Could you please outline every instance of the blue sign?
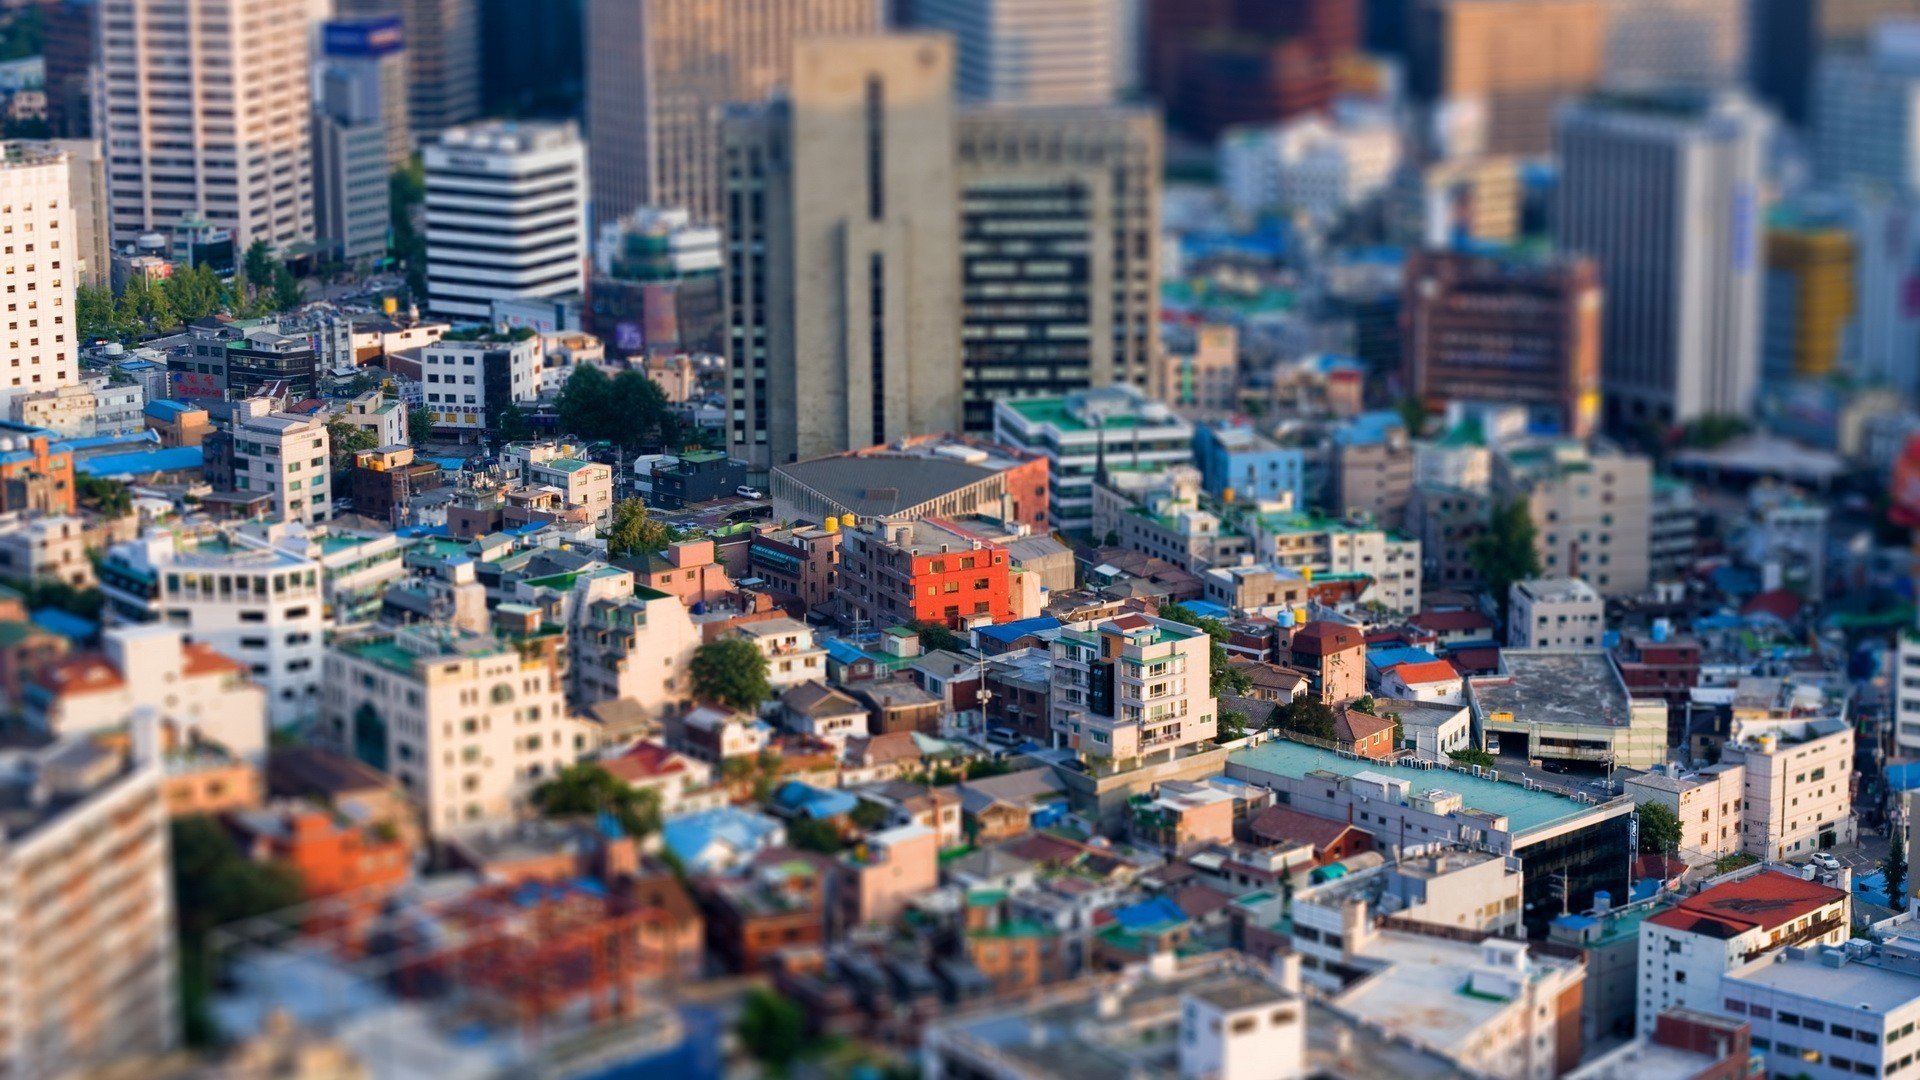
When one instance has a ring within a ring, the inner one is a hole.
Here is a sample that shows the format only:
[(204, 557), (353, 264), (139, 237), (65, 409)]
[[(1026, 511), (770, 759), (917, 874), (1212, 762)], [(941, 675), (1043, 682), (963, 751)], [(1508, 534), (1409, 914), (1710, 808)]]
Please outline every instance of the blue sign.
[(402, 20), (396, 17), (352, 20), (330, 21), (324, 25), (323, 48), (325, 55), (332, 57), (358, 57), (375, 58), (401, 52), (406, 45)]

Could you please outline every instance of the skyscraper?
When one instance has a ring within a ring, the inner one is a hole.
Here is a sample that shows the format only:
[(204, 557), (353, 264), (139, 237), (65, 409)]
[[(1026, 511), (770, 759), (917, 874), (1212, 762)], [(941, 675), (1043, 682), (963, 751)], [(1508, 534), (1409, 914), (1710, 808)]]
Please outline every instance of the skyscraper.
[(964, 101), (1006, 105), (1102, 105), (1114, 100), (1122, 67), (1123, 31), (1120, 5), (1114, 0), (918, 0), (913, 9), (915, 27), (952, 33), (956, 43), (956, 89)]
[(336, 0), (337, 15), (342, 18), (398, 15), (403, 21), (407, 42), (409, 101), (412, 127), (417, 137), (426, 138), (454, 125), (467, 123), (481, 116), (481, 29), (477, 0)]
[(1830, 184), (1872, 188), (1898, 194), (1920, 194), (1920, 84), (1920, 27), (1911, 22), (1882, 24), (1866, 43), (1831, 49), (1822, 57), (1816, 71), (1812, 105), (1815, 154), (1811, 157), (1818, 177)]
[(22, 395), (74, 385), (77, 379), (75, 288), (86, 254), (76, 243), (75, 217), (80, 211), (71, 201), (69, 156), (57, 150), (7, 146), (0, 154), (0, 205), (7, 206), (8, 243), (0, 256), (8, 291), (0, 366), (0, 418), (12, 419), (12, 401)]
[(1122, 381), (1147, 388), (1153, 358), (1159, 353), (1158, 266), (1161, 136), (1155, 116), (1140, 110), (1062, 107), (1045, 109), (986, 108), (961, 112), (957, 124), (965, 388), (964, 427), (971, 432), (991, 432), (994, 402), (1003, 398), (1052, 397)]
[(1759, 372), (1762, 268), (1759, 253), (1758, 196), (1771, 119), (1743, 95), (1695, 90), (1671, 90), (1598, 99), (1563, 113), (1557, 139), (1562, 169), (1558, 230), (1561, 247), (1598, 259), (1606, 299), (1602, 380), (1606, 420), (1615, 430), (1681, 423), (1707, 413), (1743, 413), (1750, 409)]
[(580, 292), (584, 284), (587, 252), (585, 149), (574, 124), (495, 122), (448, 129), (424, 151), (428, 305), (438, 315), (488, 321), (493, 300), (523, 297), (550, 297)]
[(310, 31), (307, 0), (190, 0), (184, 5), (156, 0), (101, 0), (101, 56), (107, 100), (104, 112), (114, 243), (132, 243), (143, 231), (169, 232), (183, 218), (201, 218), (217, 229), (229, 230), (239, 250), (260, 239), (278, 247), (313, 237), (310, 131)]
[(732, 112), (723, 128), (731, 362), (730, 448), (756, 470), (918, 433), (954, 430), (961, 418), (959, 214), (956, 205), (951, 44), (945, 36), (915, 35), (805, 39), (796, 43), (787, 100)]
[(593, 149), (593, 194), (596, 219), (607, 222), (641, 206), (686, 208), (699, 222), (718, 222), (722, 195), (716, 168), (718, 146), (717, 111), (727, 103), (757, 103), (788, 78), (794, 41), (813, 35), (866, 34), (881, 28), (880, 0), (588, 0), (586, 129)]
[(324, 25), (319, 93), (314, 112), (314, 145), (316, 224), (318, 233), (347, 262), (356, 263), (380, 257), (385, 252), (389, 215), (389, 175), (405, 164), (411, 152), (403, 25), (397, 17), (334, 21)]
[(1567, 100), (1590, 91), (1598, 82), (1606, 53), (1607, 0), (1407, 0), (1414, 10), (1408, 30), (1410, 82), (1414, 95), (1434, 106), (1450, 106), (1476, 115), (1487, 151), (1502, 154), (1542, 154), (1552, 146), (1554, 112)]
[(1605, 79), (1609, 84), (1630, 87), (1654, 87), (1676, 84), (1732, 86), (1742, 83), (1748, 71), (1748, 10), (1751, 0), (1610, 0)]

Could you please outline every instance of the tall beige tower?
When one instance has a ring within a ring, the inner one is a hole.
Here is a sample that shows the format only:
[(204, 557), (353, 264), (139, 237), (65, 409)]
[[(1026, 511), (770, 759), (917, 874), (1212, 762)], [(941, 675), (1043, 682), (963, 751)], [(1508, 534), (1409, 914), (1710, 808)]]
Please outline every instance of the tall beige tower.
[(88, 254), (76, 242), (77, 224), (92, 208), (75, 206), (70, 171), (76, 164), (56, 144), (0, 145), (0, 218), (8, 235), (0, 259), (8, 289), (0, 342), (0, 421), (13, 419), (13, 401), (23, 395), (73, 386), (78, 373), (74, 297)]
[(609, 221), (640, 206), (685, 208), (701, 221), (718, 222), (723, 208), (717, 174), (718, 111), (730, 103), (760, 103), (789, 77), (793, 42), (812, 35), (872, 34), (882, 28), (880, 0), (587, 0), (586, 109), (587, 135), (592, 151), (592, 187), (596, 220)]
[(100, 60), (106, 96), (104, 142), (109, 152), (113, 242), (125, 245), (147, 231), (169, 231), (184, 218), (203, 218), (214, 227), (232, 230), (237, 250), (259, 239), (277, 246), (312, 239), (314, 229), (310, 131), (310, 8), (304, 0), (101, 0)]
[(723, 129), (724, 189), (734, 209), (726, 218), (726, 245), (730, 280), (731, 447), (755, 469), (883, 442), (907, 434), (956, 430), (961, 418), (959, 221), (950, 39), (937, 35), (806, 38), (795, 45), (788, 99), (732, 113)]

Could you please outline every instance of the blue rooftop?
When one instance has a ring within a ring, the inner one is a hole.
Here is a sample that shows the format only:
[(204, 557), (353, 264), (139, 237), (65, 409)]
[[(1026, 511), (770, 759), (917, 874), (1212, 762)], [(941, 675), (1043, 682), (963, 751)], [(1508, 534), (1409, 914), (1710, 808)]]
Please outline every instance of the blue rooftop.
[(133, 434), (115, 434), (69, 439), (58, 443), (56, 448), (78, 453), (115, 448), (132, 448), (145, 444), (157, 446), (160, 442), (159, 434), (149, 429)]
[(98, 631), (96, 623), (66, 611), (50, 608), (44, 608), (32, 612), (30, 617), (32, 622), (43, 629), (78, 642), (91, 641)]
[(776, 790), (772, 799), (774, 807), (787, 813), (801, 815), (813, 820), (824, 820), (849, 814), (859, 805), (859, 799), (850, 793), (836, 789), (824, 789), (799, 781), (790, 781)]
[(1188, 600), (1181, 605), (1194, 615), (1199, 617), (1223, 620), (1231, 618), (1233, 613), (1229, 608), (1216, 602), (1200, 599)]
[(724, 867), (733, 856), (750, 854), (774, 846), (782, 834), (782, 828), (778, 821), (764, 815), (729, 806), (724, 806), (669, 819), (662, 825), (663, 844), (692, 872), (706, 872)]
[(158, 399), (147, 402), (143, 410), (144, 415), (158, 419), (175, 420), (184, 413), (196, 410), (195, 406), (169, 399)]
[(158, 472), (198, 470), (204, 467), (204, 450), (200, 447), (178, 447), (131, 453), (104, 455), (80, 461), (75, 466), (77, 473), (104, 478), (128, 477)]
[(1424, 648), (1405, 646), (1382, 646), (1367, 649), (1366, 661), (1369, 667), (1381, 672), (1401, 664), (1433, 661), (1439, 659)]
[(1357, 416), (1334, 431), (1333, 436), (1336, 442), (1345, 446), (1377, 445), (1384, 442), (1392, 428), (1404, 428), (1404, 421), (1398, 412), (1391, 410), (1378, 410)]
[(1407, 768), (1376, 760), (1363, 760), (1284, 739), (1279, 739), (1231, 753), (1230, 764), (1274, 774), (1297, 778), (1320, 770), (1345, 777), (1370, 772), (1407, 780), (1415, 792), (1438, 789), (1460, 794), (1466, 808), (1507, 817), (1511, 830), (1516, 836), (1592, 812), (1594, 806), (1546, 789), (1528, 789), (1519, 784), (1489, 780), (1456, 770), (1428, 770)]
[(1023, 636), (1059, 629), (1063, 625), (1058, 619), (1051, 616), (1042, 616), (979, 627), (973, 631), (977, 638), (1007, 645)]
[(1167, 897), (1161, 896), (1116, 910), (1113, 914), (1116, 922), (1125, 929), (1138, 932), (1172, 924), (1176, 925), (1187, 921), (1187, 917), (1180, 907)]

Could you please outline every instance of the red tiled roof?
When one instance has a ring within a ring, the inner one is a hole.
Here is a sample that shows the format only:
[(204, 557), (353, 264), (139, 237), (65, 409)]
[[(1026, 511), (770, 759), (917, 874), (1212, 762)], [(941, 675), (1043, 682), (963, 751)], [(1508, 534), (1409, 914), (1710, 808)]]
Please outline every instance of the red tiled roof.
[(619, 757), (602, 762), (602, 768), (610, 774), (627, 783), (686, 772), (688, 767), (682, 758), (664, 746), (651, 742), (640, 742)]
[(1295, 651), (1321, 656), (1365, 648), (1365, 639), (1355, 627), (1327, 620), (1318, 620), (1306, 624), (1292, 635), (1290, 647)]
[(40, 684), (57, 695), (88, 694), (118, 689), (126, 685), (123, 677), (104, 655), (90, 653), (72, 657), (48, 669), (40, 678)]
[(1500, 663), (1500, 648), (1496, 645), (1483, 645), (1469, 648), (1456, 648), (1449, 650), (1449, 660), (1461, 671), (1474, 674), (1490, 674), (1498, 671)]
[(1111, 625), (1123, 631), (1130, 631), (1142, 629), (1152, 625), (1144, 616), (1136, 614), (1128, 614), (1113, 618)]
[(1356, 828), (1348, 823), (1309, 814), (1284, 806), (1275, 805), (1266, 809), (1250, 822), (1249, 828), (1253, 835), (1270, 843), (1288, 841), (1309, 843), (1317, 850), (1324, 850), (1336, 842), (1349, 830)]
[(1363, 712), (1343, 707), (1337, 711), (1335, 725), (1337, 742), (1356, 744), (1383, 732), (1391, 731), (1393, 725), (1392, 721)]
[(1229, 905), (1235, 898), (1217, 890), (1203, 885), (1192, 885), (1180, 889), (1172, 895), (1173, 901), (1189, 919), (1201, 919)]
[(1460, 678), (1460, 674), (1451, 663), (1444, 660), (1401, 663), (1388, 670), (1398, 675), (1404, 683), (1410, 686), (1423, 683), (1448, 681)]
[(1085, 853), (1080, 846), (1063, 839), (1043, 834), (1034, 834), (1011, 841), (1002, 847), (1009, 853), (1031, 861), (1052, 864), (1063, 864), (1073, 861)]
[(1698, 893), (1647, 920), (1656, 925), (1724, 940), (1754, 929), (1770, 931), (1846, 898), (1846, 892), (1777, 871), (1766, 871)]
[(183, 648), (183, 674), (188, 677), (196, 677), (221, 674), (233, 674), (244, 675), (249, 672), (247, 666), (204, 643), (186, 643)]
[(1741, 609), (1742, 615), (1769, 614), (1785, 622), (1790, 622), (1798, 618), (1802, 605), (1800, 598), (1787, 590), (1773, 590), (1758, 594), (1748, 601)]

